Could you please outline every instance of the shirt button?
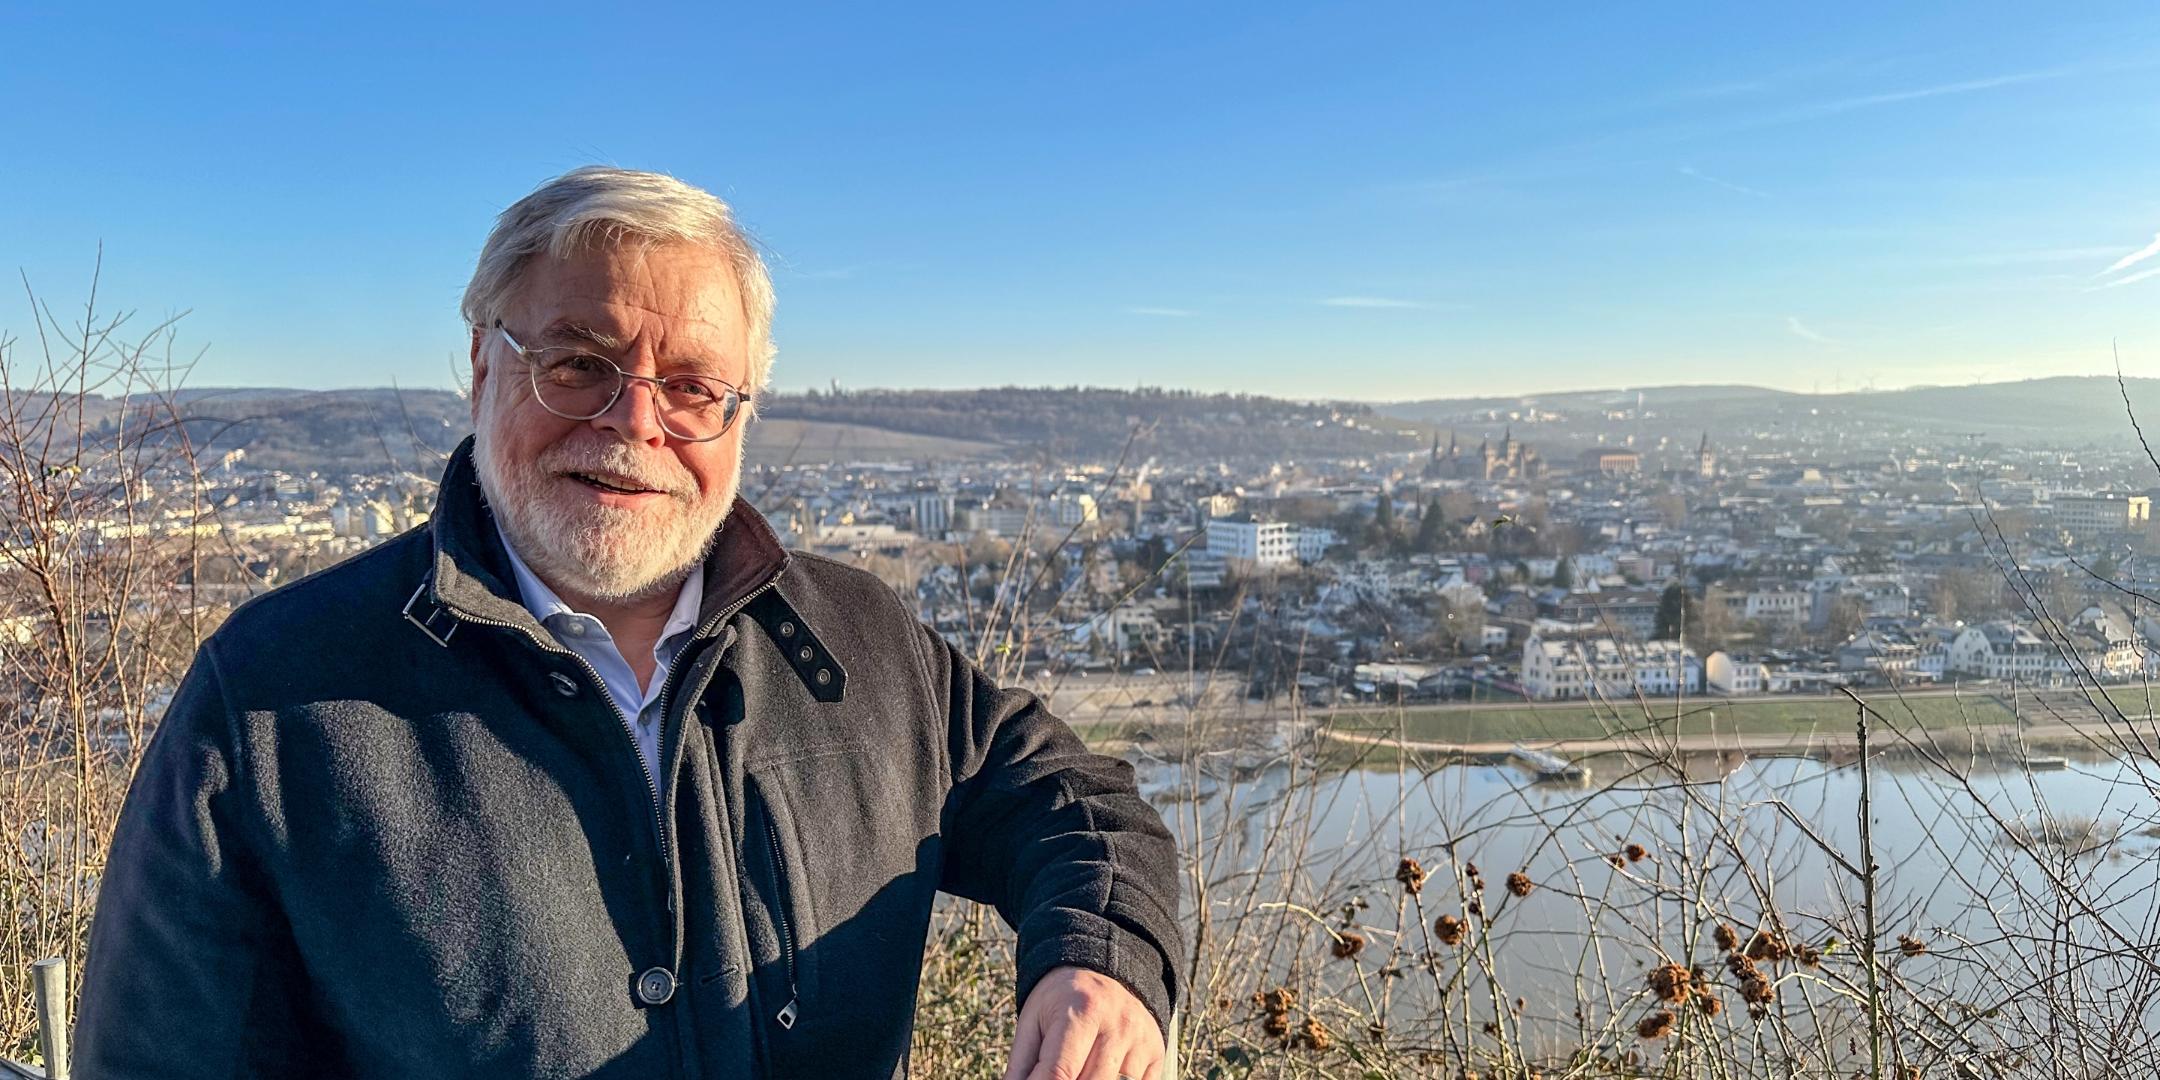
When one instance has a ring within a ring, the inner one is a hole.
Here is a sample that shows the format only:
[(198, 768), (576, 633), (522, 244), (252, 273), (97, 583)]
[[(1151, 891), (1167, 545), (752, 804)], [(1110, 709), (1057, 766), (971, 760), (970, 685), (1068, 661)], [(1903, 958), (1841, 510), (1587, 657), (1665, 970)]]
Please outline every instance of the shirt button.
[(636, 981), (636, 993), (639, 1001), (648, 1006), (655, 1006), (663, 1004), (670, 1000), (676, 988), (677, 982), (673, 973), (664, 967), (653, 967), (639, 975)]
[(565, 697), (575, 697), (578, 692), (577, 681), (570, 676), (561, 672), (552, 672), (549, 677), (557, 692)]

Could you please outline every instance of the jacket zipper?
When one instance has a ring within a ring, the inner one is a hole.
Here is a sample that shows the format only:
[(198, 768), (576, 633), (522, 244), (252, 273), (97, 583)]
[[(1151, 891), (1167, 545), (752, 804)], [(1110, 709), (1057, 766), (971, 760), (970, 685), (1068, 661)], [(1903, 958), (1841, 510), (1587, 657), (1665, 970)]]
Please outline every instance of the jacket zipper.
[[(782, 942), (784, 965), (788, 982), (789, 1000), (774, 1017), (783, 1029), (791, 1029), (799, 1016), (799, 1006), (794, 933), (791, 919), (786, 909), (786, 893), (780, 865), (777, 834), (767, 807), (763, 823), (767, 842), (766, 847), (777, 891), (775, 909)], [(702, 637), (708, 628), (728, 619), (758, 597), (776, 586), (781, 575), (776, 575), (713, 618), (698, 631)], [(735, 852), (737, 860), (735, 868), (739, 878), (743, 870), (739, 847)], [(668, 690), (663, 687), (663, 711)]]
[(799, 1014), (799, 996), (796, 974), (795, 938), (787, 901), (788, 891), (783, 870), (777, 830), (772, 817), (771, 808), (767, 805), (762, 816), (768, 861), (775, 889), (775, 911), (790, 999), (775, 1017), (782, 1029), (791, 1029)]

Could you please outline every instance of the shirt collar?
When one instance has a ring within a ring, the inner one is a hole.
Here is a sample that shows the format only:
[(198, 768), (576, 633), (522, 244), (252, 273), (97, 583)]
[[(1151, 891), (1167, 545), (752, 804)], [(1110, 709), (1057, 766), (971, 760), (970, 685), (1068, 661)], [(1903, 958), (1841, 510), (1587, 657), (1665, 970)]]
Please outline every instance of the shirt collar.
[[(508, 558), (524, 606), (544, 627), (553, 616), (564, 615), (598, 619), (575, 610), (530, 569), (498, 524), (496, 531)], [(656, 647), (680, 633), (695, 628), (706, 575), (701, 561), (694, 564), (682, 585), (668, 619), (655, 643)]]

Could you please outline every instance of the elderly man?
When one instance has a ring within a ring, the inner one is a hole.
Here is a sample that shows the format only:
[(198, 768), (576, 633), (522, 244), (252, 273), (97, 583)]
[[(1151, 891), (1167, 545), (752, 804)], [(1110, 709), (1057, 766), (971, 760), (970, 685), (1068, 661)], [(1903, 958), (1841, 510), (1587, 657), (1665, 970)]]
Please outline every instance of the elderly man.
[(905, 1071), (923, 940), (939, 890), (993, 904), (1018, 933), (1019, 1032), (1008, 1077), (1155, 1080), (1176, 992), (1177, 896), (1171, 840), (1120, 762), (1092, 755), (1028, 693), (999, 688), (868, 573), (784, 548), (738, 492), (746, 421), (770, 368), (771, 285), (757, 256), (714, 196), (661, 175), (588, 167), (548, 182), (500, 216), (466, 294), (476, 435), (451, 457), (427, 526), (243, 606), (205, 643), (145, 756), (116, 833), (93, 927), (76, 1039), (82, 1077), (888, 1077)]

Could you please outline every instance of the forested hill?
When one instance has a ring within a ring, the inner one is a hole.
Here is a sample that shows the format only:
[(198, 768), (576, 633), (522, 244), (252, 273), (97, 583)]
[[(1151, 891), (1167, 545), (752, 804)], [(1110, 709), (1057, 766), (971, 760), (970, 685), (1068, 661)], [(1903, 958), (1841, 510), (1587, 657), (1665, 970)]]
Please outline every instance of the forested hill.
[[(971, 390), (851, 391), (768, 395), (761, 409), (770, 431), (752, 430), (753, 461), (763, 447), (776, 459), (808, 460), (817, 455), (903, 459), (927, 453), (959, 456), (1022, 455), (1065, 465), (1114, 462), (1132, 437), (1132, 460), (1229, 461), (1342, 458), (1411, 450), (1422, 445), (1421, 424), (1381, 416), (1365, 405), (1306, 404), (1253, 396), (1152, 390), (1006, 388)], [(450, 391), (370, 389), (326, 391), (224, 388), (185, 391), (178, 400), (191, 444), (207, 465), (239, 449), (247, 466), (305, 472), (434, 471), (443, 455), (470, 431), (468, 402)], [(912, 438), (879, 438), (880, 433), (900, 433)]]
[(1143, 432), (1133, 447), (1140, 460), (1152, 455), (1181, 460), (1227, 460), (1352, 457), (1414, 449), (1420, 436), (1412, 424), (1382, 416), (1368, 406), (1300, 403), (1264, 397), (1159, 389), (1001, 388), (968, 390), (874, 390), (775, 395), (765, 401), (767, 418), (829, 422), (1035, 448), (1056, 458), (1077, 463), (1115, 460), (1136, 428)]

